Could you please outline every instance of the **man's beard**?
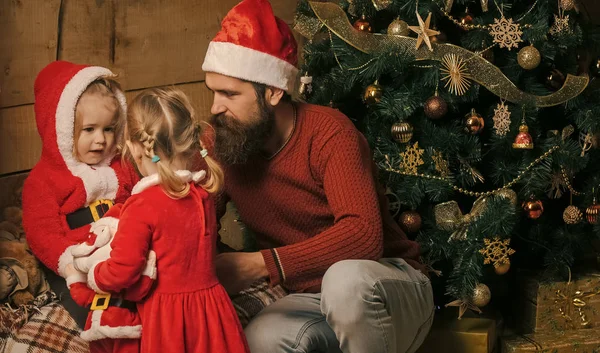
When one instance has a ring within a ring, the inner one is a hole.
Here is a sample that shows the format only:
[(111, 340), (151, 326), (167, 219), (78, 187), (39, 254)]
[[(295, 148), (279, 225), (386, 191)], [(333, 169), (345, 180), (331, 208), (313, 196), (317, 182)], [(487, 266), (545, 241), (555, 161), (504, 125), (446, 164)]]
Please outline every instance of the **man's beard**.
[(215, 131), (215, 154), (218, 161), (226, 165), (245, 164), (250, 157), (259, 153), (273, 129), (274, 123), (274, 111), (267, 108), (265, 102), (261, 103), (259, 98), (258, 112), (254, 113), (249, 119), (247, 123), (242, 122), (223, 113), (212, 116), (212, 121)]

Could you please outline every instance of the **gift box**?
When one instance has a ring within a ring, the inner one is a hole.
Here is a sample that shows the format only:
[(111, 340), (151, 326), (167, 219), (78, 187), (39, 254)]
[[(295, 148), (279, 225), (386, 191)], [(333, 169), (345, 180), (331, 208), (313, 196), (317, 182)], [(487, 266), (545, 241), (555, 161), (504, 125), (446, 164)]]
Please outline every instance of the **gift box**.
[(547, 332), (515, 336), (502, 338), (501, 343), (501, 353), (528, 353), (532, 352), (571, 353), (600, 352), (600, 329), (590, 329), (588, 330), (576, 330), (557, 332)]
[(547, 331), (554, 332), (558, 331), (600, 327), (600, 274), (588, 274), (566, 282), (542, 282), (534, 276), (526, 275), (521, 277), (521, 290), (519, 304), (515, 306), (515, 316), (517, 320), (517, 329), (523, 333), (537, 333)]
[(450, 313), (437, 313), (430, 331), (417, 353), (435, 353), (439, 352), (450, 353), (490, 353), (494, 352), (497, 345), (498, 337), (498, 333), (501, 331), (502, 319), (491, 316), (481, 317), (468, 314), (461, 319), (457, 318), (456, 312)]

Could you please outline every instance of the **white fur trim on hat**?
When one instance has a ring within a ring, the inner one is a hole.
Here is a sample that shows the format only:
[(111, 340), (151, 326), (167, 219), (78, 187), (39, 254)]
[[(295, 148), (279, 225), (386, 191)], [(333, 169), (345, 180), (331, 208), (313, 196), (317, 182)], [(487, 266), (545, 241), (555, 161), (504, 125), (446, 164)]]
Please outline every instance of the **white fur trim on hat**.
[(76, 247), (79, 245), (73, 245), (68, 247), (67, 247), (63, 253), (60, 256), (58, 260), (57, 271), (60, 276), (64, 278), (66, 278), (67, 277), (65, 273), (66, 266), (73, 263), (73, 256), (71, 251)]
[(293, 91), (298, 70), (295, 66), (284, 60), (262, 52), (236, 44), (225, 42), (216, 42), (212, 41), (209, 45), (202, 68), (203, 71), (216, 73), (279, 88), (285, 90), (288, 94)]
[(104, 310), (93, 310), (91, 318), (91, 324), (89, 329), (84, 331), (79, 336), (87, 342), (106, 338), (116, 339), (121, 338), (141, 338), (142, 327), (141, 325), (131, 326), (123, 326), (113, 327), (105, 325), (101, 325), (101, 320)]
[[(109, 166), (112, 156), (93, 167), (79, 161), (73, 154), (75, 110), (78, 100), (90, 83), (101, 77), (115, 76), (109, 69), (93, 66), (82, 69), (76, 73), (66, 85), (61, 95), (56, 111), (56, 130), (58, 149), (71, 173), (82, 180), (87, 194), (86, 205), (96, 200), (103, 199), (115, 200), (118, 187), (118, 180), (115, 171)], [(120, 113), (124, 118), (126, 114), (126, 101), (123, 93), (119, 90), (116, 95), (120, 105)]]

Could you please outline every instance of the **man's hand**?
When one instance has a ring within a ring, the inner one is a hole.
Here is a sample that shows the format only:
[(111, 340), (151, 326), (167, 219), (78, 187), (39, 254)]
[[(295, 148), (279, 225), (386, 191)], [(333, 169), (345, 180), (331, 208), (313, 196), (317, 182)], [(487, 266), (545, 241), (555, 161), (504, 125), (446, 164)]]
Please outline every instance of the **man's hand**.
[(217, 275), (221, 283), (230, 295), (235, 294), (248, 287), (256, 281), (262, 278), (268, 277), (268, 272), (262, 254), (258, 252), (247, 253), (243, 252), (235, 252), (233, 253), (223, 253), (216, 256), (216, 269)]

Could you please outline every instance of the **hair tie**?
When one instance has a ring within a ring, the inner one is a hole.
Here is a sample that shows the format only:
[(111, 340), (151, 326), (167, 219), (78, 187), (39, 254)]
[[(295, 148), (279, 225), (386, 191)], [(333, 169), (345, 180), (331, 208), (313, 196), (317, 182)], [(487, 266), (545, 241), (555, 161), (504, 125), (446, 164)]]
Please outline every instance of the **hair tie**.
[(156, 155), (155, 154), (152, 158), (152, 163), (156, 163), (160, 161), (160, 157)]
[(202, 158), (206, 158), (208, 156), (208, 152), (207, 149), (203, 149), (200, 151)]

